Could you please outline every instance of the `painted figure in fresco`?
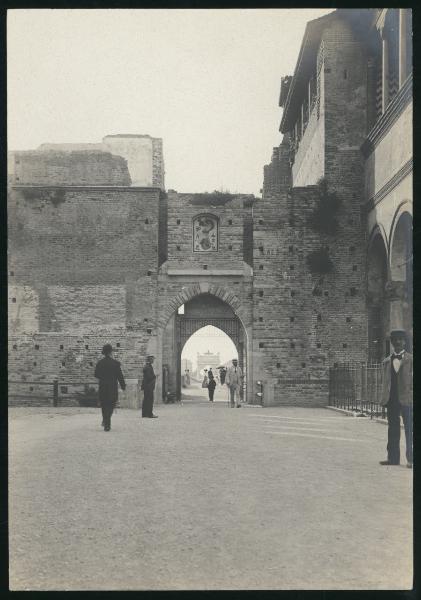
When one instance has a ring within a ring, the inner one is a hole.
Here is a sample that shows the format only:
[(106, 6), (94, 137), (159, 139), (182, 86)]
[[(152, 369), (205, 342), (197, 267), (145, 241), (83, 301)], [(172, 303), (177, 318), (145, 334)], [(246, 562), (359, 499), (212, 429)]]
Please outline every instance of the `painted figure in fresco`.
[(102, 350), (104, 357), (97, 364), (95, 370), (95, 377), (99, 379), (99, 401), (102, 411), (104, 431), (108, 432), (111, 428), (111, 417), (118, 400), (118, 382), (124, 391), (126, 386), (119, 362), (112, 358), (113, 347), (109, 344), (105, 344)]

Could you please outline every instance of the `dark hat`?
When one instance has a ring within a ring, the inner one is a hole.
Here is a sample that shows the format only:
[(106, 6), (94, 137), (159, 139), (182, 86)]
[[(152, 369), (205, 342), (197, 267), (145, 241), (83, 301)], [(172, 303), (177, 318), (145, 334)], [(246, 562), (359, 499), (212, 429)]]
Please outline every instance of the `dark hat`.
[(406, 341), (407, 335), (407, 334), (405, 330), (401, 329), (395, 329), (390, 332), (390, 336), (391, 340), (395, 339), (398, 337), (403, 337)]
[(103, 354), (106, 356), (112, 353), (113, 349), (111, 345), (112, 344), (106, 344), (103, 346), (102, 353)]
[(156, 358), (152, 355), (148, 355), (146, 358), (147, 361), (151, 361), (149, 360)]

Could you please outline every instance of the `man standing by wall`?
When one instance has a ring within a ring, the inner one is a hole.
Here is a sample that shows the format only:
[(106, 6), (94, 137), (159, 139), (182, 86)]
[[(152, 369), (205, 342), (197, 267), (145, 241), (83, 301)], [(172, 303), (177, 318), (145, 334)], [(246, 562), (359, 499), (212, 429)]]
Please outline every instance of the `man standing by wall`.
[(380, 465), (400, 465), (400, 416), (402, 416), (405, 431), (407, 467), (412, 468), (413, 459), (412, 440), (412, 415), (413, 393), (412, 387), (413, 365), (412, 355), (405, 350), (406, 342), (406, 332), (402, 330), (393, 330), (390, 335), (391, 342), (395, 352), (383, 361), (383, 383), (382, 404), (387, 407), (388, 429), (387, 460), (380, 461)]
[(229, 389), (230, 393), (230, 404), (231, 408), (237, 407), (237, 408), (241, 407), (239, 393), (242, 382), (243, 376), (241, 368), (238, 365), (237, 359), (232, 359), (232, 365), (227, 370), (225, 378), (225, 382)]
[(126, 386), (119, 362), (112, 358), (113, 347), (109, 344), (105, 344), (102, 350), (102, 354), (104, 354), (104, 358), (97, 363), (95, 370), (95, 377), (99, 379), (99, 402), (102, 410), (104, 431), (110, 431), (111, 427), (111, 416), (118, 400), (118, 382), (124, 391)]
[(153, 367), (154, 356), (147, 356), (146, 360), (146, 364), (143, 369), (143, 378), (142, 382), (141, 387), (144, 393), (144, 397), (142, 405), (142, 418), (158, 418), (153, 413), (154, 393), (156, 378)]

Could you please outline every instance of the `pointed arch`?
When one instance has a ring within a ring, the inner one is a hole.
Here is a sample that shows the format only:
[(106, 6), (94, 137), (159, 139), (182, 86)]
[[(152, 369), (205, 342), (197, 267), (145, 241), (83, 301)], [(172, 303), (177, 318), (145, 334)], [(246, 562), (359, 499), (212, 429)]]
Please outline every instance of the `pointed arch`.
[(215, 296), (228, 304), (239, 319), (245, 328), (248, 321), (246, 315), (242, 309), (240, 299), (232, 292), (219, 284), (201, 282), (184, 285), (167, 303), (160, 311), (160, 316), (158, 324), (161, 329), (165, 327), (173, 313), (177, 311), (179, 307), (195, 297), (206, 293)]

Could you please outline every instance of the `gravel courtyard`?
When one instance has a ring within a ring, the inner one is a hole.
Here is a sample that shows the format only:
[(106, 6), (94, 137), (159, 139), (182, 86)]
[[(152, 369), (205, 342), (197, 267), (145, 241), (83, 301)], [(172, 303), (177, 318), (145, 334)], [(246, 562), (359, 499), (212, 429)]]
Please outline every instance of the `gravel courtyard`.
[(268, 589), (407, 589), (412, 587), (412, 471), (402, 467), (380, 467), (378, 461), (385, 457), (387, 427), (364, 418), (352, 418), (324, 409), (242, 407), (231, 410), (223, 399), (213, 404), (192, 396), (180, 404), (155, 406), (159, 419), (141, 419), (138, 411), (120, 409), (113, 418), (111, 433), (103, 432), (99, 410), (84, 408), (14, 408), (9, 410), (10, 589), (20, 590)]

